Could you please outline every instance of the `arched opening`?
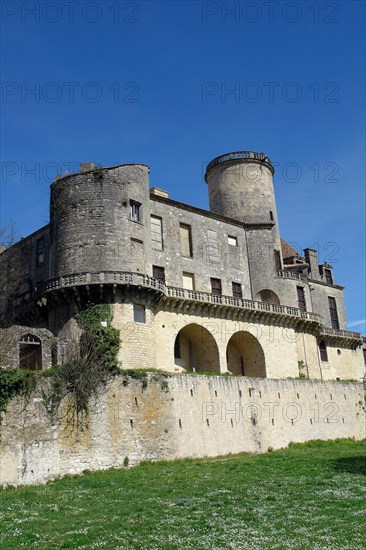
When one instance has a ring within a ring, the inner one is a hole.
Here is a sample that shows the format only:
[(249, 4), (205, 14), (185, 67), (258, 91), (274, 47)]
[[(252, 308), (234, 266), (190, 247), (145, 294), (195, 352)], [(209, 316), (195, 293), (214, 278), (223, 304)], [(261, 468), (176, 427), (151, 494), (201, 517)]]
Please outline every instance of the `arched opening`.
[(174, 355), (175, 365), (191, 372), (200, 372), (205, 371), (216, 372), (220, 372), (218, 347), (214, 338), (210, 332), (205, 328), (197, 324), (193, 323), (182, 328), (177, 335), (174, 346)]
[(234, 374), (251, 377), (266, 377), (265, 359), (263, 350), (258, 340), (250, 333), (243, 331), (239, 331), (232, 336), (229, 341), (227, 347), (227, 367), (230, 372)]
[(21, 339), (19, 343), (19, 365), (21, 369), (36, 370), (42, 370), (42, 345), (41, 341), (37, 336), (30, 334), (25, 334)]
[(269, 289), (264, 289), (262, 290), (256, 294), (256, 300), (259, 301), (270, 304), (276, 305), (280, 305), (280, 301), (276, 293)]

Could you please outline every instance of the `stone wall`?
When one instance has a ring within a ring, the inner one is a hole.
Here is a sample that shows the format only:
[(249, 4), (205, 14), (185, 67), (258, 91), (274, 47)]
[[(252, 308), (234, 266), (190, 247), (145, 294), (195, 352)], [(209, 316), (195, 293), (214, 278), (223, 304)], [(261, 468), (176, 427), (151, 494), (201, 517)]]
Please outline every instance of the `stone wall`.
[[(40, 387), (27, 403), (18, 397), (10, 403), (1, 427), (1, 483), (22, 484), (42, 483), (59, 475), (81, 473), (84, 469), (96, 470), (121, 466), (126, 456), (132, 466), (142, 460), (175, 459), (185, 457), (215, 456), (240, 452), (266, 452), (269, 447), (278, 448), (286, 446), (291, 442), (301, 442), (313, 439), (330, 439), (352, 437), (359, 440), (365, 437), (365, 406), (363, 385), (359, 383), (259, 379), (239, 377), (174, 375), (167, 377), (150, 373), (146, 387), (138, 380), (132, 380), (125, 386), (121, 378), (116, 378), (91, 406), (87, 424), (82, 431), (71, 430), (60, 413), (60, 420), (51, 422), (44, 409)], [(41, 383), (46, 386), (50, 381), (46, 380)]]

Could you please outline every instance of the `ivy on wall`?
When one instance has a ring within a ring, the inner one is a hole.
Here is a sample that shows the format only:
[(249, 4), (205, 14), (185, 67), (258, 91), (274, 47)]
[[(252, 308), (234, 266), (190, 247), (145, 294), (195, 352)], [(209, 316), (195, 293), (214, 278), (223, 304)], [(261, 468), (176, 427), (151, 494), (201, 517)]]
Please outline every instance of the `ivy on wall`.
[(36, 387), (37, 379), (36, 373), (34, 371), (18, 369), (0, 369), (0, 419), (7, 409), (8, 404), (15, 396), (29, 397)]
[(75, 317), (83, 332), (77, 349), (67, 363), (45, 371), (44, 375), (52, 377), (52, 386), (50, 392), (44, 392), (43, 399), (47, 410), (51, 417), (55, 417), (60, 407), (62, 401), (67, 400), (66, 415), (66, 424), (82, 428), (87, 419), (89, 408), (89, 402), (92, 397), (97, 398), (100, 387), (105, 386), (112, 377), (120, 372), (117, 366), (117, 358), (120, 345), (120, 338), (119, 331), (111, 326), (112, 318), (112, 311), (109, 304), (88, 304), (83, 310), (79, 311)]

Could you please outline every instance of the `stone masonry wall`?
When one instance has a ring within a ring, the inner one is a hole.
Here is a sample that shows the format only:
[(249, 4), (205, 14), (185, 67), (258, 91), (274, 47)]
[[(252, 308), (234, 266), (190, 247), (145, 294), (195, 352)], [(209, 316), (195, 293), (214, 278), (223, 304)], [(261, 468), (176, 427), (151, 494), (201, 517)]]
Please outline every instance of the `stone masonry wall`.
[(313, 439), (330, 439), (350, 437), (361, 439), (365, 437), (365, 406), (363, 385), (359, 383), (258, 379), (238, 377), (174, 375), (167, 377), (151, 373), (146, 388), (137, 380), (132, 380), (125, 386), (121, 378), (116, 378), (91, 406), (88, 424), (82, 431), (71, 431), (60, 413), (60, 420), (51, 422), (43, 406), (40, 387), (27, 403), (18, 397), (12, 401), (2, 422), (0, 480), (4, 484), (26, 484), (41, 483), (60, 475), (81, 473), (84, 469), (97, 470), (121, 466), (126, 456), (132, 466), (142, 460), (175, 459), (185, 457), (215, 456), (240, 452), (266, 452), (269, 447), (278, 448), (286, 446), (291, 442), (302, 442)]

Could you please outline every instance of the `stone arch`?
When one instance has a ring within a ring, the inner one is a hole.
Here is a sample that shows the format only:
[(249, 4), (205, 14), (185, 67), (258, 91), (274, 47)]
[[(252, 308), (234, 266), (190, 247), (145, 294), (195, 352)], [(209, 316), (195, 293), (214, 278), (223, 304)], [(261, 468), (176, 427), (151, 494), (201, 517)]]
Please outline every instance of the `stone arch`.
[(226, 353), (227, 359), (227, 367), (229, 372), (243, 376), (256, 377), (266, 377), (265, 357), (262, 347), (257, 339), (251, 334), (245, 331), (238, 331), (230, 339), (227, 345), (227, 349)]
[(204, 327), (194, 322), (183, 327), (177, 334), (174, 345), (174, 359), (175, 365), (182, 368), (187, 371), (194, 371), (199, 372), (205, 371), (220, 372), (219, 352), (217, 344), (212, 334)]
[(28, 333), (23, 335), (20, 339), (19, 344), (19, 366), (21, 369), (36, 370), (42, 370), (42, 341), (38, 336)]
[(275, 305), (280, 305), (280, 301), (277, 294), (271, 290), (269, 289), (263, 289), (256, 294), (256, 300), (259, 301), (270, 304)]

